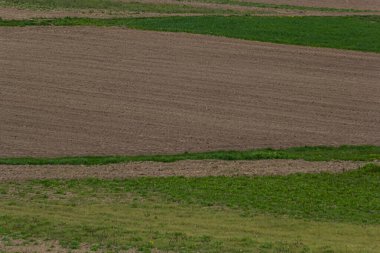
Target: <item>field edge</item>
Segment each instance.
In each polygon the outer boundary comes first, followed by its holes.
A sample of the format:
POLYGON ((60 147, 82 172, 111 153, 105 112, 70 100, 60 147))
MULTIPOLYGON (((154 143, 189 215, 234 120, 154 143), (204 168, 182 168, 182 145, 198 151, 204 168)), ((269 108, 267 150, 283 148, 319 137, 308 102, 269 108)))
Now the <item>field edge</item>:
POLYGON ((44 158, 22 157, 16 157, 0 158, 0 165, 100 165, 121 163, 134 162, 143 162, 147 161, 158 162, 172 162, 186 160, 251 160, 286 159, 294 160, 299 159, 307 161, 376 161, 380 160, 380 146, 354 146, 344 145, 339 147, 319 146, 294 147, 283 149, 271 149, 271 148, 242 151, 213 151, 193 153, 167 154, 129 156, 82 156, 62 157, 44 158))

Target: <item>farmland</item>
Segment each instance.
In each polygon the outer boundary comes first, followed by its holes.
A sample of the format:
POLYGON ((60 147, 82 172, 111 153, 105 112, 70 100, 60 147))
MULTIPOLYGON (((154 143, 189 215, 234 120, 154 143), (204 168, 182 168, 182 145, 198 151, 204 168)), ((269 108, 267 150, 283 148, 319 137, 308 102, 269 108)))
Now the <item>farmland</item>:
POLYGON ((0 148, 2 156, 30 156, 45 157, 93 155, 133 155, 228 150, 243 150, 255 148, 328 145, 378 145, 380 140, 377 129, 380 119, 378 82, 380 78, 378 54, 272 44, 198 35, 156 32, 102 27, 34 27, 1 28, 2 89, 1 118, 6 119, 0 127, 3 134, 3 144, 0 148))
POLYGON ((274 0, 0 0, 0 252, 78 252, 269 252, 380 252, 380 4, 373 0, 330 1, 274 0))
MULTIPOLYGON (((327 250, 339 252, 377 252, 379 245, 375 239, 378 235, 380 217, 376 210, 380 209, 379 194, 379 166, 368 166, 356 171, 333 175, 329 174, 262 177, 205 177, 197 179, 172 177, 159 179, 150 178, 119 180, 43 180, 18 183, 2 183, 0 207, 3 213, 0 217, 1 233, 33 245, 36 237, 45 238, 46 242, 58 240, 63 246, 73 249, 98 249, 119 250, 133 248, 148 252, 155 248, 185 252, 251 252, 255 249, 259 252, 323 252, 327 250)), ((15 243, 9 242, 9 249, 15 243)))

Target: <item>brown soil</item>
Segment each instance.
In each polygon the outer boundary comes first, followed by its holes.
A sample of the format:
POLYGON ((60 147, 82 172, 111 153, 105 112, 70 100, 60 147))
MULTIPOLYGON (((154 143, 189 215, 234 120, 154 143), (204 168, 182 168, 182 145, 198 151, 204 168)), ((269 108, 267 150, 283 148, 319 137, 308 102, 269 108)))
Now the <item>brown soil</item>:
POLYGON ((95 11, 91 12, 87 11, 63 10, 35 10, 1 7, 0 10, 0 17, 5 20, 12 19, 20 20, 24 19, 39 18, 52 18, 75 17, 84 17, 105 18, 109 18, 113 16, 107 12, 95 11))
MULTIPOLYGON (((194 13, 162 13, 140 12, 115 11, 111 10, 88 10, 84 9, 80 10, 40 10, 24 9, 5 7, 0 7, 0 18, 7 20, 12 19, 18 20, 36 18, 52 18, 75 17, 106 18, 138 17, 149 17, 172 16, 185 16, 208 15, 210 14, 194 13)), ((241 13, 245 15, 248 14, 258 16, 334 16, 357 15, 380 15, 380 12, 330 12, 310 10, 302 10, 271 8, 264 8, 245 6, 209 3, 183 1, 179 2, 176 0, 120 0, 124 2, 139 2, 157 4, 171 4, 184 5, 213 10, 230 10, 236 12, 234 15, 241 13)))
MULTIPOLYGON (((100 253, 107 252, 104 250, 92 250, 90 246, 85 244, 80 245, 79 249, 70 249, 64 248, 60 245, 58 241, 40 240, 19 240, 21 239, 16 240, 8 238, 0 238, 0 252, 13 253, 73 253, 84 253, 93 252, 100 253)), ((131 250, 119 251, 117 252, 121 253, 138 253, 137 249, 129 249, 131 250)), ((154 249, 150 253, 163 253, 165 252, 154 249)))
POLYGON ((241 175, 248 176, 277 175, 288 175, 294 173, 311 173, 330 172, 334 173, 357 169, 365 164, 361 162, 348 162, 344 161, 324 162, 309 162, 301 160, 269 160, 247 161, 228 161, 210 160, 196 161, 187 160, 171 163, 147 162, 139 162, 116 164, 93 166, 57 165, 35 166, 18 166, 0 165, 0 181, 21 181, 33 179, 63 179, 96 178, 110 179, 119 178, 150 177, 184 176, 189 177, 222 176, 237 176, 241 175))
POLYGON ((0 17, 4 20, 20 20, 36 18, 54 18, 75 17, 82 18, 86 17, 91 18, 117 18, 140 17, 151 17, 174 16, 198 16, 203 14, 181 13, 143 13, 121 12, 114 11, 88 10, 33 10, 29 9, 7 8, 0 8, 0 17))
POLYGON ((339 8, 347 9, 368 10, 373 10, 380 11, 380 0, 240 0, 240 1, 260 3, 281 4, 293 5, 302 6, 316 7, 339 8))
POLYGON ((25 156, 40 156, 171 153, 194 151, 313 145, 367 144, 380 145, 380 70, 380 54, 281 45, 189 34, 150 32, 115 28, 75 27, 28 27, 24 28, 0 28, 0 157, 25 156))
MULTIPOLYGON (((30 242, 23 240, 4 239, 0 238, 0 252, 15 253, 49 253, 47 252, 54 253, 81 253, 90 252, 90 248, 85 245, 81 246, 80 249, 73 250, 69 250, 64 248, 56 241, 45 241, 37 240, 30 242)), ((130 253, 136 253, 134 252, 127 252, 130 253)))

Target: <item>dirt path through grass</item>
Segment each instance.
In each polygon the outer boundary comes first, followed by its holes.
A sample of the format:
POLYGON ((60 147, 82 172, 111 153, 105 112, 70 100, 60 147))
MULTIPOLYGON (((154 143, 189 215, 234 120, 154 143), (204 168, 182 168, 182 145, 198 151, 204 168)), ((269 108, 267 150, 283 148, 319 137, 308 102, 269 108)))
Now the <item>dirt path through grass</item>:
POLYGON ((197 16, 205 14, 189 13, 144 13, 124 12, 101 10, 47 10, 25 9, 21 9, 8 7, 0 8, 0 18, 7 20, 20 20, 36 18, 47 18, 49 19, 54 18, 75 17, 98 18, 103 18, 142 17, 147 17, 180 16, 197 16))
POLYGON ((58 165, 34 166, 18 166, 0 165, 0 181, 14 181, 36 179, 55 179, 98 178, 109 179, 118 178, 145 177, 180 176, 192 177, 215 176, 239 176, 243 175, 247 176, 268 175, 285 175, 295 173, 343 172, 344 171, 356 169, 365 164, 364 162, 339 161, 329 162, 311 162, 300 160, 269 160, 247 161, 225 161, 211 160, 195 161, 187 160, 170 163, 148 162, 136 162, 121 164, 116 164, 92 166, 58 165))

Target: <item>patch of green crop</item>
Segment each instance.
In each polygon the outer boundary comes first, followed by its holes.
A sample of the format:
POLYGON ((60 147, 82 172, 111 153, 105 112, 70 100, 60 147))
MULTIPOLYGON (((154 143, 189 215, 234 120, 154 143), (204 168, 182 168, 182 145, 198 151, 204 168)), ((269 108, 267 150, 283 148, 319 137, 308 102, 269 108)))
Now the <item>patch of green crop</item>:
POLYGON ((334 17, 271 17, 237 16, 224 17, 216 16, 204 16, 200 17, 170 17, 156 18, 134 19, 126 25, 131 28, 162 31, 195 33, 221 36, 249 40, 287 44, 355 50, 363 51, 380 52, 380 16, 356 16, 334 17))
POLYGON ((214 177, 192 178, 179 177, 159 178, 142 178, 123 180, 100 180, 94 179, 82 181, 62 181, 56 180, 36 181, 35 183, 49 188, 61 184, 77 191, 84 185, 89 188, 87 194, 103 189, 109 191, 138 193, 144 196, 158 194, 169 201, 206 206, 224 206, 252 212, 286 215, 297 218, 304 218, 308 219, 373 224, 380 224, 380 166, 371 164, 359 170, 338 174, 323 173, 319 174, 297 174, 286 176, 240 177, 214 177))
MULTIPOLYGON (((361 12, 372 11, 370 10, 365 10, 367 11, 352 9, 348 9, 338 8, 340 9, 335 8, 317 7, 302 6, 283 4, 259 3, 252 2, 250 1, 228 0, 190 0, 193 2, 214 3, 218 4, 233 5, 251 7, 266 8, 281 9, 296 10, 313 11, 334 12, 361 12)), ((189 0, 176 0, 182 2, 187 1, 189 0)))
POLYGON ((145 252, 155 249, 182 252, 354 252, 375 252, 380 245, 376 238, 380 231, 380 166, 368 165, 359 170, 337 174, 299 174, 286 176, 185 178, 181 177, 110 180, 89 179, 83 180, 39 180, 33 181, 0 183, 3 190, 0 194, 0 236, 25 240, 32 238, 47 240, 57 240, 66 248, 74 248, 84 243, 108 252, 116 252, 133 248, 145 252))
POLYGON ((244 151, 219 151, 196 153, 184 153, 180 154, 128 156, 95 156, 73 157, 49 158, 34 158, 30 157, 10 158, 0 158, 0 164, 9 165, 96 165, 144 161, 167 162, 173 162, 183 160, 207 160, 211 159, 222 160, 252 160, 275 159, 301 159, 309 161, 331 161, 335 160, 352 161, 371 161, 380 160, 380 146, 350 146, 330 147, 320 146, 318 147, 301 147, 282 149, 260 149, 244 151))
POLYGON ((21 20, 0 20, 0 26, 44 26, 48 25, 61 26, 93 25, 96 26, 116 26, 147 30, 175 32, 184 32, 228 37, 249 40, 286 44, 344 49, 373 52, 380 52, 380 16, 355 16, 321 17, 314 16, 296 17, 283 17, 233 16, 187 16, 183 17, 132 18, 106 19, 76 18, 41 19, 21 20))

